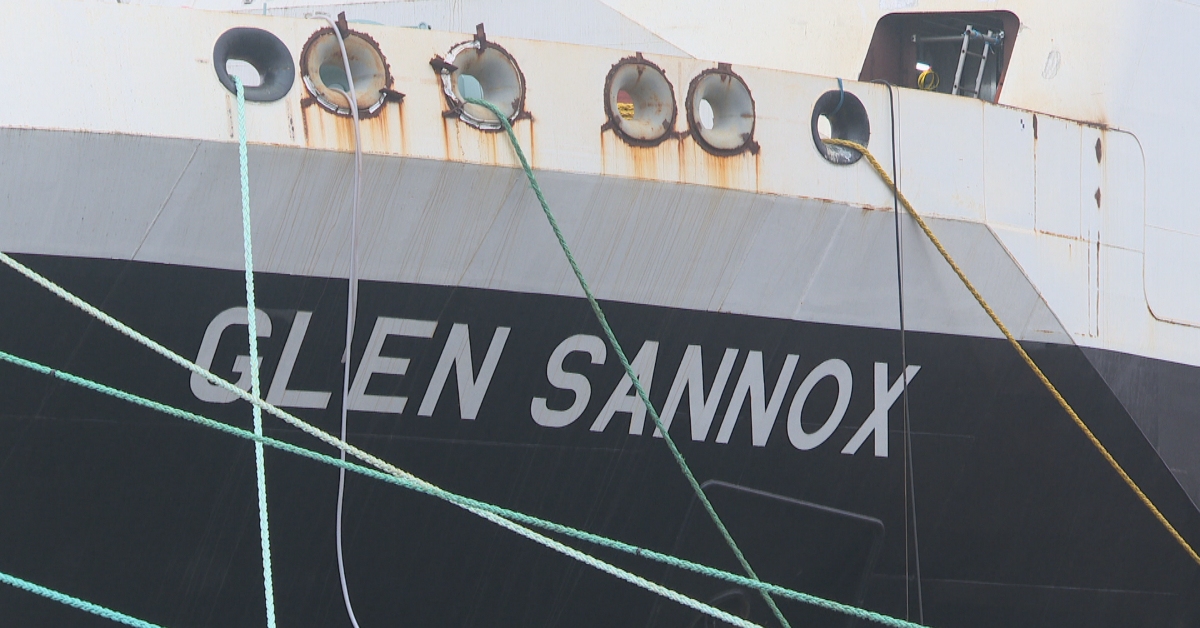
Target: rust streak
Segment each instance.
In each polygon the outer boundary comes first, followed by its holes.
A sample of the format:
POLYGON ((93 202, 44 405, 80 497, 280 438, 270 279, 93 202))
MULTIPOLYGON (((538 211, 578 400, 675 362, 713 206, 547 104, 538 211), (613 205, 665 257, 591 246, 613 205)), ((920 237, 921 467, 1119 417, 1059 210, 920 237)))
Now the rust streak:
POLYGON ((382 149, 385 153, 390 145, 390 125, 386 122, 386 114, 362 122, 366 124, 360 124, 362 135, 362 139, 365 149, 369 147, 377 151, 382 149))
POLYGON ((761 181, 761 165, 762 156, 760 151, 756 151, 753 153, 754 161, 755 189, 756 192, 760 192, 762 188, 761 181))
POLYGON ((310 130, 308 118, 308 110, 312 105, 311 101, 306 104, 305 100, 301 99, 301 117, 305 146, 311 146, 310 135, 310 130))
POLYGON ((634 174, 637 178, 644 179, 654 178, 654 175, 657 170, 657 160, 654 151, 641 149, 637 147, 627 146, 623 146, 622 151, 627 158, 627 160, 633 167, 634 174))
POLYGON ((496 140, 497 135, 493 133, 477 133, 477 140, 480 147, 480 160, 488 163, 495 164, 499 164, 496 140))
POLYGON ((450 120, 444 116, 441 119, 443 134, 445 157, 448 160, 453 161, 456 159, 452 156, 451 147, 450 132, 449 128, 450 120))
POLYGON ((535 124, 531 118, 528 123, 529 137, 528 159, 532 168, 537 168, 538 164, 536 156, 537 154, 536 145, 535 124))
POLYGON ((610 173, 611 170, 609 162, 608 139, 608 134, 602 129, 600 133, 600 141, 602 162, 601 167, 601 173, 606 175, 610 173))
POLYGON ((408 135, 406 125, 405 109, 401 103, 397 103, 396 106, 397 112, 398 126, 400 134, 400 151, 402 154, 407 156, 409 154, 408 141, 408 135))
POLYGON ((288 129, 289 139, 294 142, 296 140, 295 133, 294 113, 293 111, 292 104, 289 100, 286 106, 288 129))

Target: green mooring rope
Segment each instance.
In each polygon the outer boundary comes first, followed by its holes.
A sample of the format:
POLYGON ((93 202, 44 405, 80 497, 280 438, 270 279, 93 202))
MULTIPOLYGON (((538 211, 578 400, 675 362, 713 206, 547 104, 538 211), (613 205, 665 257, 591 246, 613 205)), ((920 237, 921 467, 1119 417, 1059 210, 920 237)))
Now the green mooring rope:
MULTIPOLYGON (((75 385, 252 441, 448 501, 485 519, 569 557, 682 605, 730 624, 744 628, 763 628, 758 625, 662 586, 526 528, 523 524, 534 525, 581 539, 607 543, 609 547, 635 554, 652 557, 652 552, 586 533, 453 493, 399 470, 387 473, 359 465, 235 427, 61 371, 0 351, 0 360, 50 376, 75 385)), ((696 566, 706 570, 711 568, 696 566)))
MULTIPOLYGON (((549 206, 508 119, 494 104, 481 99, 465 98, 465 102, 485 107, 497 117, 507 133, 511 144, 548 221, 597 319, 654 423, 696 496, 745 571, 753 580, 758 580, 757 575, 729 532, 692 472, 689 466, 665 427, 610 326, 602 309, 592 292, 549 206)), ((764 591, 760 591, 764 599, 783 628, 791 627, 772 598, 764 591)))
MULTIPOLYGON (((433 488, 437 488, 391 464, 321 430, 223 379, 138 332, 7 255, 0 251, 0 262, 9 267, 110 327, 162 356, 250 403, 280 418, 292 426, 385 472, 433 488)), ((585 564, 689 608, 734 625, 750 628, 758 626, 714 607, 666 588, 591 556, 583 554, 552 539, 492 513, 470 507, 464 506, 469 512, 530 539, 548 548, 571 557, 585 564)))
POLYGON ((4 573, 0 573, 0 582, 52 600, 73 608, 94 614, 112 621, 137 628, 162 628, 159 626, 127 615, 33 583, 4 573))
MULTIPOLYGON (((244 85, 239 77, 234 77, 237 100, 240 183, 245 270, 245 284, 248 319, 249 351, 252 394, 261 398, 259 366, 251 230, 247 135, 244 85)), ((262 443, 256 442, 254 448, 256 471, 257 502, 267 624, 267 628, 276 628, 276 621, 266 488, 264 452, 262 443)), ((261 408, 253 404, 252 409, 254 434, 262 436, 263 432, 261 408)))
POLYGON ((440 499, 477 513, 487 513, 505 520, 535 527, 572 538, 742 586, 894 628, 928 628, 918 624, 800 592, 633 545, 467 497, 446 490, 412 476, 400 476, 384 472, 225 424, 205 417, 120 390, 0 351, 0 360, 97 392, 235 436, 440 499))

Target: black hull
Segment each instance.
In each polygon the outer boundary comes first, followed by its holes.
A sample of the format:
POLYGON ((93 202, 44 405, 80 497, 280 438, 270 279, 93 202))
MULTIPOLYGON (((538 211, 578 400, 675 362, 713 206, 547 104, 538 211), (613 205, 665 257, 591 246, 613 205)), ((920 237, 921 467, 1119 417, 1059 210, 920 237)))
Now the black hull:
MULTIPOLYGON (((920 367, 909 388, 924 623, 934 626, 1200 626, 1200 570, 1132 494, 1003 340, 910 332, 907 361, 920 367)), ((357 369, 378 316, 438 321, 433 338, 388 338, 382 354, 412 359, 405 375, 375 375, 367 394, 408 399, 402 414, 351 412, 350 442, 444 488, 604 535, 736 571, 736 564, 704 519, 666 447, 648 426, 630 435, 631 414, 618 412, 601 432, 590 429, 623 374, 611 350, 599 366, 574 352, 563 370, 586 374, 593 394, 581 416, 563 427, 541 426, 531 418, 531 400, 541 397, 552 410, 570 407, 575 394, 550 385, 546 363, 561 341, 576 334, 603 335, 583 299, 461 288, 363 282, 352 364, 357 369), (430 417, 419 412, 454 322, 469 324, 473 366, 479 370, 497 327, 512 328, 474 420, 465 420, 453 369, 430 417)), ((659 342, 650 399, 661 409, 688 345, 703 346, 704 387, 711 387, 725 348, 739 350, 706 439, 693 442, 686 393, 670 431, 759 573, 765 580, 901 617, 917 618, 914 582, 906 605, 904 475, 900 403, 890 404, 887 456, 877 456, 872 436, 854 454, 841 453, 876 406, 875 363, 887 364, 887 387, 900 375, 899 335, 894 331, 606 302, 606 311, 631 360, 647 340, 659 342), (797 389, 815 366, 832 359, 844 361, 854 378, 844 419, 823 443, 803 451, 789 440, 788 413, 797 389), (715 441, 750 351, 761 351, 768 397, 790 355, 798 356, 775 425, 757 447, 748 401, 726 444, 715 441)), ((264 624, 251 444, 0 363, 0 570, 165 626, 255 626, 264 624)), ((443 502, 351 475, 345 500, 346 565, 356 612, 362 626, 690 626, 695 614, 537 546, 443 502)), ((190 388, 189 375, 10 271, 0 275, 0 349, 246 428, 251 422, 247 404, 200 402, 190 388)), ((245 303, 241 273, 151 264, 24 256, 28 264, 140 331, 192 359, 217 313, 245 303)), ((281 626, 346 626, 333 540, 337 470, 269 449, 267 471, 278 612, 281 626)), ((1187 539, 1200 544, 1200 513, 1085 352, 1073 346, 1027 343, 1026 347, 1111 452, 1187 539)), ((313 313, 287 387, 333 393, 327 407, 294 412, 330 433, 339 428, 346 280, 259 275, 258 303, 272 320, 273 334, 262 340, 264 390, 275 374, 297 311, 313 313)), ((773 621, 752 596, 653 564, 595 548, 597 555, 702 599, 749 606, 753 621, 773 621)), ((0 587, 0 612, 9 626, 107 626, 108 622, 13 589, 0 587)), ((839 389, 828 377, 813 387, 804 408, 804 431, 816 432, 835 406, 839 389)), ((231 377, 236 356, 245 353, 245 327, 231 327, 220 339, 212 370, 231 377)), ((845 626, 852 622, 831 613, 785 602, 792 625, 845 626)), ((1161 363, 1129 355, 1103 354, 1109 372, 1148 373, 1161 363)), ((268 435, 334 453, 268 416, 268 435)))

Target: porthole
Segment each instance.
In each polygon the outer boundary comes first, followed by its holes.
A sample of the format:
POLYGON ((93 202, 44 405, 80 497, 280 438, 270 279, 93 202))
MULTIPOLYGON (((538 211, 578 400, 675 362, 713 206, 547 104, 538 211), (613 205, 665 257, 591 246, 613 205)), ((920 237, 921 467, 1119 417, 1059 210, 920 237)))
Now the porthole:
POLYGON ((616 135, 626 142, 636 146, 654 146, 673 136, 677 113, 673 87, 661 69, 656 65, 646 60, 639 55, 623 59, 611 67, 605 83, 605 97, 604 102, 607 121, 603 128, 613 130, 616 135))
POLYGON ((869 143, 870 131, 868 115, 862 102, 852 93, 842 90, 827 91, 819 97, 814 106, 811 121, 811 131, 815 146, 824 158, 834 164, 847 165, 857 162, 863 155, 859 152, 849 148, 825 143, 823 139, 846 139, 865 146, 869 143))
POLYGON ((703 149, 712 154, 725 156, 738 154, 748 150, 757 152, 758 146, 753 139, 755 124, 755 105, 749 90, 742 78, 733 72, 727 64, 720 64, 717 68, 704 71, 691 82, 686 102, 688 122, 692 136, 703 149))
POLYGON ((237 93, 233 75, 242 79, 246 101, 271 102, 284 98, 294 84, 295 68, 290 52, 284 43, 270 32, 261 29, 240 27, 227 30, 216 41, 213 52, 214 69, 220 82, 232 93, 237 93))
POLYGON ((482 25, 478 25, 475 39, 453 46, 445 58, 435 57, 430 63, 440 75, 444 95, 461 120, 481 130, 501 130, 503 126, 493 112, 484 107, 466 102, 467 98, 483 100, 495 105, 510 121, 514 121, 524 113, 525 89, 524 78, 514 58, 504 48, 487 40, 482 25))
MULTIPOLYGON (((350 103, 345 94, 352 92, 346 76, 345 65, 338 39, 332 28, 324 28, 315 32, 305 45, 301 58, 302 77, 307 90, 324 108, 341 115, 351 115, 350 103)), ((363 33, 345 29, 343 37, 353 82, 353 93, 360 115, 369 116, 375 113, 382 107, 388 96, 392 81, 387 64, 376 42, 363 33)))

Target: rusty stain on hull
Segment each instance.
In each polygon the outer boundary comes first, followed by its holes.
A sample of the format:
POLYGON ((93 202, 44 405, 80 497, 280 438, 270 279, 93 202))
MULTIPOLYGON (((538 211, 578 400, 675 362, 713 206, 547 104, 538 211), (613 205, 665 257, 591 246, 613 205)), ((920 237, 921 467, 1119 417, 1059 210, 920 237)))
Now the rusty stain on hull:
MULTIPOLYGON (((520 162, 511 146, 507 133, 478 129, 454 116, 442 116, 441 120, 444 158, 450 161, 498 165, 508 167, 518 167, 520 162)), ((537 164, 537 153, 534 141, 534 122, 532 117, 526 116, 520 118, 513 123, 513 130, 527 159, 533 165, 537 164)))
POLYGON ((610 129, 600 133, 603 174, 647 180, 676 181, 729 189, 758 191, 760 187, 761 156, 749 151, 730 156, 713 155, 705 150, 688 136, 673 138, 652 147, 632 146, 618 137, 610 129))
POLYGON ((396 116, 398 121, 398 125, 400 133, 400 145, 403 154, 409 154, 409 136, 407 130, 405 110, 402 102, 396 104, 396 116))
MULTIPOLYGON (((306 147, 342 151, 353 151, 355 139, 352 118, 331 113, 312 99, 302 99, 301 104, 301 116, 306 147)), ((403 104, 388 102, 372 118, 360 118, 362 150, 366 152, 401 154, 407 154, 404 127, 403 104)))
POLYGON ((527 150, 527 158, 532 168, 537 168, 537 161, 535 157, 538 152, 536 148, 536 141, 535 126, 530 119, 529 130, 529 142, 527 150))
POLYGON ((289 101, 286 108, 289 139, 294 142, 296 138, 295 135, 295 118, 292 103, 289 101))
POLYGON ((457 151, 451 151, 451 144, 449 126, 450 122, 447 116, 443 115, 440 120, 442 127, 444 158, 448 160, 454 160, 452 155, 457 155, 461 153, 461 150, 457 151))

